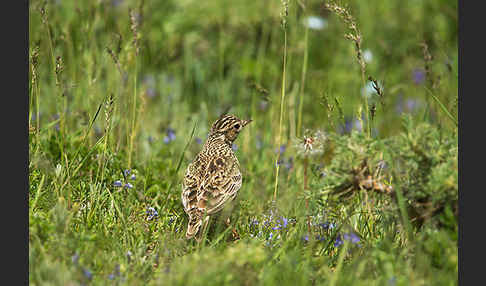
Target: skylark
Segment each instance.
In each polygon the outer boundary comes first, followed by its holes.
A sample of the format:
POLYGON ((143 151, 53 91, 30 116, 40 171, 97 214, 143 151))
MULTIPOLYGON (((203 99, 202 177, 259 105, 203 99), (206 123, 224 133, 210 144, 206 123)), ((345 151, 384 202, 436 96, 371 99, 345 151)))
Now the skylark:
POLYGON ((242 184, 242 177, 238 160, 233 151, 232 146, 239 133, 252 120, 242 120, 232 115, 222 115, 219 119, 214 122, 202 150, 188 166, 183 180, 181 197, 183 206, 185 211, 188 215, 189 219, 186 237, 188 239, 195 237, 196 241, 200 241, 203 233, 209 221, 210 216, 220 211, 226 203, 232 201, 236 196, 242 184))

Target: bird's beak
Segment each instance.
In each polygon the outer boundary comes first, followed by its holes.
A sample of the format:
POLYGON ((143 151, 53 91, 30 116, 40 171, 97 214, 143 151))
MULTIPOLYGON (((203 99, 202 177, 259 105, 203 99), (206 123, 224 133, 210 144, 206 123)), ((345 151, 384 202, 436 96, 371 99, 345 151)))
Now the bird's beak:
POLYGON ((245 126, 254 120, 250 119, 248 120, 243 120, 242 125, 245 126))

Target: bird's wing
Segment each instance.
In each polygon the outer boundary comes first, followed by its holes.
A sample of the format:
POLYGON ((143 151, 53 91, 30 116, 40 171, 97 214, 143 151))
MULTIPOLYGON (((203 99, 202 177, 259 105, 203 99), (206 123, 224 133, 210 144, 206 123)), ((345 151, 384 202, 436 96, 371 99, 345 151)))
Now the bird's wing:
POLYGON ((200 187, 200 191, 197 195, 197 201, 198 209, 210 215, 215 213, 221 210, 226 202, 233 200, 241 186, 242 182, 242 176, 239 168, 239 164, 236 156, 214 156, 207 166, 205 178, 200 187))
POLYGON ((198 171, 197 173, 199 162, 198 157, 194 162, 188 165, 184 178, 183 178, 181 199, 185 212, 189 215, 194 212, 197 208, 197 195, 200 185, 200 181, 198 178, 198 171))

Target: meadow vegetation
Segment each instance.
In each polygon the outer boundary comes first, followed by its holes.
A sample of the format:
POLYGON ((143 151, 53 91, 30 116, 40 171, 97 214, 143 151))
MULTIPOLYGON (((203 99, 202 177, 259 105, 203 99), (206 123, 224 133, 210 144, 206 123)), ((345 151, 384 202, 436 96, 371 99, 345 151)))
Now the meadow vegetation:
POLYGON ((35 285, 458 285, 458 261, 458 66, 457 1, 441 0, 417 1, 260 1, 124 0, 48 1, 32 0, 29 4, 29 284, 35 285), (243 183, 237 198, 213 221, 202 243, 184 239, 187 221, 180 199, 182 173, 202 147, 212 122, 225 112, 253 121, 239 136, 233 147, 242 167, 243 183), (229 217, 240 237, 234 241, 231 229, 222 221, 229 217))

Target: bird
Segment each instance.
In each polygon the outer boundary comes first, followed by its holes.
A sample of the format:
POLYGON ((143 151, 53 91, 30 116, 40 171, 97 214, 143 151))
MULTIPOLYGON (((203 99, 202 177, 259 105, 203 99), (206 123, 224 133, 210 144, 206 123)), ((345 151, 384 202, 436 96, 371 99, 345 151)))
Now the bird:
POLYGON ((203 233, 209 221, 210 216, 221 211, 226 204, 234 199, 242 185, 242 176, 239 162, 232 148, 233 143, 237 138, 242 129, 252 121, 251 119, 247 120, 243 120, 233 115, 229 115, 223 113, 211 126, 207 139, 201 150, 187 167, 183 178, 181 198, 182 203, 185 212, 188 216, 188 224, 186 234, 186 239, 195 238, 199 243, 203 233))

